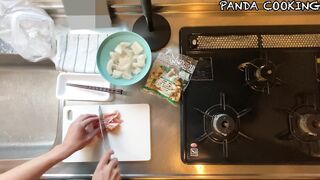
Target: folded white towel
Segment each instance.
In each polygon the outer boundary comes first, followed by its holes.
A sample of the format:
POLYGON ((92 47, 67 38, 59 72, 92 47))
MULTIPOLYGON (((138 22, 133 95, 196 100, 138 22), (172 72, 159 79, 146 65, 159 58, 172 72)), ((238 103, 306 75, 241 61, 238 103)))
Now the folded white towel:
POLYGON ((96 62, 96 56, 99 46, 108 35, 109 34, 73 34, 67 33, 69 34, 60 35, 57 40, 57 53, 53 60, 54 64, 55 62, 56 69, 61 71, 68 72, 91 73, 98 73, 96 62))

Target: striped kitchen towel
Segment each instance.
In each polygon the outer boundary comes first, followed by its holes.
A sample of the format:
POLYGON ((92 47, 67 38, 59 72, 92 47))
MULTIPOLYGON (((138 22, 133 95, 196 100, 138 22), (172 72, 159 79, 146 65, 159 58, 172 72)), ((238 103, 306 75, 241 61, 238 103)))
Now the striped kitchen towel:
POLYGON ((91 73, 98 73, 96 61, 96 55, 99 47, 102 42, 109 34, 73 34, 70 33, 61 35, 57 38, 57 53, 53 60, 54 64, 55 62, 56 69, 61 71, 68 72, 91 73))

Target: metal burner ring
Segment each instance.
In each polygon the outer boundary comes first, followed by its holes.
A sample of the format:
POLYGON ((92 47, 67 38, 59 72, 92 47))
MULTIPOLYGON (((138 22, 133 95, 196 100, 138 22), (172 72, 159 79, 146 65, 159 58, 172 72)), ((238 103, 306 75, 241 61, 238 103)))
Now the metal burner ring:
POLYGON ((226 136, 235 130, 235 123, 234 119, 230 116, 226 114, 221 114, 214 116, 214 117, 212 121, 213 129, 217 132, 223 136, 226 136))

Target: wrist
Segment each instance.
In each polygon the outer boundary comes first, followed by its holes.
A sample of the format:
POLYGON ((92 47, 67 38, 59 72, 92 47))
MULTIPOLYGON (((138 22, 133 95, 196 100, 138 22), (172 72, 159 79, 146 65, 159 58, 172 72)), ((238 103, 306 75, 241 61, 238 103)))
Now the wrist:
POLYGON ((56 158, 57 157, 61 160, 62 160, 70 156, 73 152, 73 151, 69 149, 69 148, 62 144, 60 144, 56 146, 53 149, 53 150, 56 154, 56 158))

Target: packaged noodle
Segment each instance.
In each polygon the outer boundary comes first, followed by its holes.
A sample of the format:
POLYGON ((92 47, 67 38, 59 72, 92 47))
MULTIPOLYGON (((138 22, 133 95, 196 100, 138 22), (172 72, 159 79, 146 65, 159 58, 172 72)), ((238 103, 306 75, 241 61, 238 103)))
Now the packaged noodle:
POLYGON ((175 105, 180 101, 181 95, 186 88, 196 67, 197 61, 190 57, 176 53, 177 54, 173 53, 171 49, 165 49, 164 52, 160 52, 157 58, 154 62, 146 83, 143 89, 148 92, 152 94, 158 95, 166 99, 171 103, 175 105))

